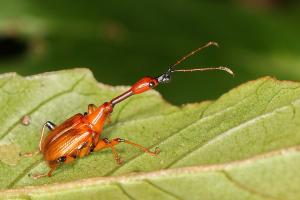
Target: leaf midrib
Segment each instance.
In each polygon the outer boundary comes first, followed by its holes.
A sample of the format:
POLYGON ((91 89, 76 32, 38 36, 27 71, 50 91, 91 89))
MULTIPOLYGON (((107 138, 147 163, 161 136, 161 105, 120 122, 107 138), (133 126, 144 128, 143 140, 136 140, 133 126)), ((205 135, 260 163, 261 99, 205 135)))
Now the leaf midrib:
POLYGON ((246 159, 231 162, 216 164, 177 168, 158 170, 159 171, 150 172, 132 173, 118 176, 100 177, 84 179, 63 183, 55 183, 47 185, 29 186, 24 187, 20 188, 8 189, 1 189, 0 194, 17 193, 31 193, 47 191, 55 191, 63 189, 66 190, 66 189, 79 188, 83 185, 86 187, 94 185, 102 185, 116 183, 127 183, 132 181, 136 181, 154 178, 167 177, 182 175, 186 174, 201 173, 214 171, 229 170, 238 167, 254 163, 259 160, 268 159, 279 156, 283 156, 294 153, 300 153, 300 144, 292 147, 284 148, 253 156, 246 159))

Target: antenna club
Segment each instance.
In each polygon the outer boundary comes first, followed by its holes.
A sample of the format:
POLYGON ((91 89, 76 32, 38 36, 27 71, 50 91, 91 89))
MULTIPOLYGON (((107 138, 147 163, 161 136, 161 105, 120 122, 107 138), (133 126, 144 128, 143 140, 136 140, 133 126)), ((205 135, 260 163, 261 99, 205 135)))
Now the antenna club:
POLYGON ((230 68, 222 66, 218 67, 221 68, 219 69, 225 71, 234 77, 235 75, 235 74, 230 68))
POLYGON ((228 73, 233 76, 235 75, 233 71, 230 68, 222 66, 218 66, 220 67, 216 67, 200 68, 184 69, 175 69, 170 72, 187 72, 202 71, 218 70, 224 71, 228 73))
POLYGON ((209 41, 211 42, 208 42, 207 46, 211 46, 220 47, 218 43, 214 41, 209 41))

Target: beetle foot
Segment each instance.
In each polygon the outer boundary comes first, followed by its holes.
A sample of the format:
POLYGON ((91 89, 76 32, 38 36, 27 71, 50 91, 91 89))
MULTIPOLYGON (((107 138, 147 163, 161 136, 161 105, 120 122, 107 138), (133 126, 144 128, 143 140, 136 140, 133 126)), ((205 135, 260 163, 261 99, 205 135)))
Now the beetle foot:
POLYGON ((19 156, 22 157, 31 157, 36 155, 40 152, 38 151, 34 151, 36 152, 31 152, 21 153, 20 151, 19 156))
POLYGON ((118 157, 116 160, 116 161, 118 165, 122 165, 124 161, 120 159, 122 158, 118 157))
POLYGON ((28 174, 29 177, 31 177, 36 180, 37 179, 48 176, 48 174, 46 173, 44 174, 28 174))
POLYGON ((159 147, 156 147, 154 151, 155 156, 156 155, 160 153, 161 151, 159 147))

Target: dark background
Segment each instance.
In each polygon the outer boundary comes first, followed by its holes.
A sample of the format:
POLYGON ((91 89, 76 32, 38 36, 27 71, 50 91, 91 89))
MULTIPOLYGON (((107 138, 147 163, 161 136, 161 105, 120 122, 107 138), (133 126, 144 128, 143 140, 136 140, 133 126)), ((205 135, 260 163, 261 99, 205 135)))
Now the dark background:
POLYGON ((175 74, 171 84, 162 86, 158 88, 166 100, 176 104, 180 104, 216 98, 232 88, 246 81, 269 75, 279 79, 300 80, 300 5, 299 1, 269 0, 201 0, 127 1, 98 1, 94 0, 84 1, 80 0, 74 1, 69 0, 61 1, 55 0, 49 1, 27 0, 0 1, 0 73, 11 72, 16 72, 22 75, 28 75, 69 68, 84 67, 91 69, 99 82, 112 85, 130 85, 145 75, 157 76, 163 72, 179 58, 191 50, 212 40, 218 42, 222 48, 209 48, 185 62, 179 68, 198 66, 202 67, 223 65, 231 67, 236 73, 236 77, 232 78, 223 72, 199 72, 192 74, 175 74))

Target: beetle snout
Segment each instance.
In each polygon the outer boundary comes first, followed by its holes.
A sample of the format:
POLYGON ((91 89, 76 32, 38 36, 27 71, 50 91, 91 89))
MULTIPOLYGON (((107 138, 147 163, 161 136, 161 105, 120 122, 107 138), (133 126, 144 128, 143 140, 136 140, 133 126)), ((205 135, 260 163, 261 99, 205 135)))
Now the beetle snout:
POLYGON ((141 79, 132 86, 131 91, 135 94, 139 94, 147 91, 153 88, 158 85, 158 83, 157 79, 150 77, 145 77, 141 79))

